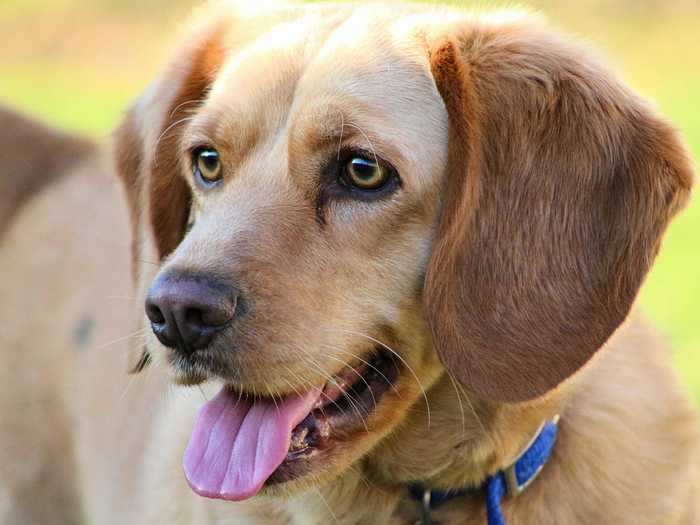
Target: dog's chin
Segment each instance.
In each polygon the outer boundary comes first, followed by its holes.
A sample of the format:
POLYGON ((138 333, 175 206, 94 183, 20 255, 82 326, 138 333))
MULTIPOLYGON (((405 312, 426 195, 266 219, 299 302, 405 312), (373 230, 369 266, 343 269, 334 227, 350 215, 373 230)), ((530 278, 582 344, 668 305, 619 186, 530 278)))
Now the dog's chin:
MULTIPOLYGON (((401 359, 383 348, 375 348, 373 352, 359 361, 346 365, 334 375, 326 383, 315 388, 320 394, 309 411, 292 429, 290 443, 286 456, 262 486, 260 493, 269 496, 287 496, 300 490, 326 481, 342 473, 346 468, 365 454, 384 435, 397 424, 402 412, 395 410, 397 403, 404 404, 409 400, 399 394, 401 379, 407 370, 401 359)), ((204 373, 190 369, 177 372, 174 379, 177 384, 190 386, 200 384, 208 379, 204 373)), ((226 387, 240 398, 254 399, 235 384, 226 383, 226 387)), ((225 497, 216 495, 202 494, 211 497, 225 497)))
POLYGON ((207 374, 197 371, 187 370, 189 371, 175 370, 173 373, 173 381, 176 385, 181 386, 197 386, 207 381, 207 374))

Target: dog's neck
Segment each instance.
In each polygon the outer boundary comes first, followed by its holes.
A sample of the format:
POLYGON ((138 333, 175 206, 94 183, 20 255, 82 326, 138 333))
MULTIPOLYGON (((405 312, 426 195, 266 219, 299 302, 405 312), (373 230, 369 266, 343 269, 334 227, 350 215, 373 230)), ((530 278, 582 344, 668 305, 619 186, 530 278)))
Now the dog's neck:
MULTIPOLYGON (((408 497, 407 487, 412 480, 435 489, 480 486, 487 475, 509 465, 542 421, 561 413, 554 453, 535 481, 519 496, 502 501, 506 523, 536 523, 540 525, 557 525, 563 523, 637 523, 642 511, 650 523, 668 523, 669 508, 655 503, 659 488, 657 479, 665 479, 664 492, 673 502, 695 501, 694 465, 687 462, 696 449, 697 433, 695 410, 665 364, 665 354, 654 347, 631 343, 651 338, 649 333, 632 328, 613 351, 605 352, 559 391, 538 402, 521 405, 498 405, 461 396, 464 420, 453 382, 447 377, 440 378, 428 391, 432 422, 428 431, 425 407, 419 400, 406 416, 404 423, 387 437, 369 455, 349 468, 340 478, 290 499, 251 501, 247 520, 235 519, 236 523, 295 525, 413 525, 419 521, 419 506, 408 497), (645 384, 660 384, 664 388, 634 389, 621 400, 621 385, 632 378, 645 384)), ((449 501, 433 514, 434 522, 444 525, 482 525, 486 522, 484 493, 478 491, 449 501)), ((216 506, 221 512, 219 523, 231 523, 231 504, 216 506)), ((173 477, 181 472, 177 461, 170 472, 173 477)), ((200 498, 204 513, 213 504, 200 498)), ((175 449, 168 457, 177 458, 175 449)))
MULTIPOLYGON (((479 486, 487 475, 509 464, 540 423, 557 413, 562 414, 554 452, 536 480, 519 496, 505 500, 502 507, 507 523, 535 523, 542 525, 569 523, 638 523, 641 515, 650 523, 669 523, 669 508, 655 504, 660 490, 657 479, 668 480, 662 489, 669 501, 686 502, 698 498, 693 464, 688 465, 689 451, 696 450, 698 433, 695 411, 665 363, 666 357, 660 346, 633 344, 656 336, 635 325, 608 343, 616 348, 605 352, 557 392, 540 401, 521 405, 496 405, 463 397, 464 424, 454 387, 449 378, 441 378, 427 394, 431 405, 431 427, 429 432, 424 408, 417 403, 401 427, 385 439, 369 456, 337 480, 285 504, 291 525, 336 523, 340 525, 415 525, 420 517, 418 505, 407 496, 407 483, 414 480, 435 488, 479 486), (621 388, 629 379, 664 387, 645 390, 621 388)), ((433 514, 434 521, 443 525, 483 525, 486 521, 484 494, 477 491, 446 503, 433 514)), ((679 506, 677 523, 689 523, 692 518, 684 518, 679 506)))
MULTIPOLYGON (((407 488, 413 481, 434 489, 479 488, 488 476, 512 463, 543 421, 557 413, 561 395, 553 395, 544 400, 526 405, 502 405, 472 399, 445 374, 428 392, 427 400, 431 407, 429 424, 425 401, 418 401, 399 428, 384 440, 374 451, 337 480, 316 491, 309 492, 291 501, 287 509, 294 524, 305 524, 311 515, 316 516, 314 523, 364 524, 381 523, 399 524, 416 522, 421 509, 408 496, 407 488), (317 511, 309 514, 311 506, 317 511)), ((484 495, 477 490, 474 494, 459 498, 459 515, 462 520, 468 511, 483 517, 484 495)), ((439 510, 439 514, 452 513, 455 506, 450 504, 439 510)))

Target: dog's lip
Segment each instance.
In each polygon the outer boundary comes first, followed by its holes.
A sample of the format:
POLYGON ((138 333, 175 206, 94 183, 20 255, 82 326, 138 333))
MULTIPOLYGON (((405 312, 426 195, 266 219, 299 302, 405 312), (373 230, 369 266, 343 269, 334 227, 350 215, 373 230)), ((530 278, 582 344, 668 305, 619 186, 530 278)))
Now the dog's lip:
MULTIPOLYGON (((312 388, 319 391, 320 397, 313 409, 323 408, 334 404, 350 390, 359 383, 363 382, 365 374, 371 372, 391 383, 374 361, 380 356, 393 362, 395 360, 389 357, 389 352, 380 347, 366 359, 356 357, 355 361, 344 365, 340 371, 330 376, 329 380, 321 386, 312 388)), ((209 374, 196 370, 175 368, 173 382, 180 386, 199 386, 214 378, 209 374)), ((234 382, 224 380, 224 385, 243 396, 256 398, 260 397, 259 393, 254 392, 234 382)), ((292 387, 288 392, 275 392, 273 397, 282 397, 299 393, 299 388, 292 387)))
POLYGON ((205 375, 190 371, 186 372, 182 372, 178 371, 174 376, 173 381, 176 385, 183 386, 197 386, 202 384, 206 382, 208 378, 205 375))
POLYGON ((347 365, 326 384, 318 401, 310 412, 292 431, 291 442, 286 459, 267 481, 265 485, 273 485, 295 479, 325 467, 322 461, 316 461, 332 450, 338 443, 350 441, 358 433, 365 433, 368 429, 368 419, 380 403, 383 396, 390 390, 396 390, 395 382, 400 372, 400 364, 389 351, 379 348, 366 360, 354 365, 347 365))
MULTIPOLYGON (((308 414, 291 430, 290 443, 286 457, 264 484, 270 486, 300 478, 307 474, 320 473, 328 466, 323 460, 338 445, 350 441, 359 434, 368 432, 368 419, 380 403, 381 398, 390 389, 396 391, 395 383, 400 373, 400 360, 390 351, 382 347, 376 347, 374 352, 363 358, 356 357, 354 361, 346 364, 324 384, 320 386, 305 387, 304 394, 298 386, 288 393, 275 392, 274 397, 268 398, 249 393, 245 387, 230 381, 224 381, 225 388, 238 394, 239 398, 259 399, 266 403, 275 404, 275 398, 282 400, 290 396, 310 395, 315 391, 316 400, 308 414)), ((208 379, 198 374, 181 371, 176 378, 176 383, 191 386, 200 384, 208 379)))
POLYGON ((347 365, 339 372, 332 376, 330 380, 326 383, 321 391, 321 395, 313 409, 322 409, 332 404, 336 404, 339 399, 347 394, 348 391, 353 385, 362 380, 363 374, 368 370, 371 365, 368 361, 363 361, 358 365, 347 365))
MULTIPOLYGON (((382 392, 389 388, 395 389, 392 378, 398 375, 392 372, 386 373, 382 370, 392 365, 395 369, 398 364, 389 351, 379 347, 365 359, 358 357, 352 362, 345 365, 321 386, 316 386, 309 388, 319 392, 319 398, 311 411, 343 411, 344 405, 349 402, 352 408, 353 393, 361 390, 368 391, 373 403, 377 401, 366 377, 368 375, 381 380, 386 388, 381 388, 382 392)), ((188 372, 178 376, 175 381, 182 386, 197 386, 207 381, 208 377, 188 372)), ((261 398, 260 394, 248 392, 248 390, 232 382, 225 382, 226 386, 233 391, 244 397, 261 398)), ((282 393, 275 392, 275 398, 298 394, 301 390, 298 388, 282 393)), ((363 415, 368 415, 371 409, 363 415)), ((368 408, 375 409, 374 405, 368 408)))

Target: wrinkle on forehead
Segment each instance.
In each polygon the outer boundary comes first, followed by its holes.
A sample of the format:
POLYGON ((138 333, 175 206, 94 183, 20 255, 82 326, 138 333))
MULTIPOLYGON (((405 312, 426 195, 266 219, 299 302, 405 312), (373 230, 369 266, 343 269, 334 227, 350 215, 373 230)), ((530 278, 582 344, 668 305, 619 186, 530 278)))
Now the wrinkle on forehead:
POLYGON ((446 164, 447 114, 430 73, 427 54, 416 26, 409 26, 387 11, 383 14, 358 8, 349 17, 346 11, 330 19, 313 12, 294 21, 280 24, 231 57, 214 84, 205 106, 189 127, 193 137, 211 137, 213 143, 224 143, 238 156, 244 156, 260 142, 269 142, 271 136, 288 136, 292 142, 304 142, 307 150, 313 148, 316 140, 345 140, 365 150, 375 151, 389 160, 410 168, 408 176, 416 179, 416 183, 434 180, 436 167, 446 164))
POLYGON ((446 164, 447 128, 447 113, 431 74, 426 50, 418 26, 398 25, 394 14, 387 10, 384 17, 365 9, 360 9, 333 32, 305 70, 298 83, 291 114, 296 118, 320 122, 322 113, 333 115, 333 126, 351 125, 355 127, 339 134, 363 134, 371 149, 399 152, 403 160, 412 167, 410 171, 421 183, 435 179, 434 166, 446 164))
POLYGON ((244 47, 232 53, 211 87, 205 106, 190 126, 191 132, 218 142, 235 137, 232 148, 252 141, 239 136, 253 129, 258 137, 276 131, 285 126, 298 81, 309 62, 329 33, 347 17, 345 8, 334 14, 312 9, 302 16, 291 21, 279 23, 244 47))

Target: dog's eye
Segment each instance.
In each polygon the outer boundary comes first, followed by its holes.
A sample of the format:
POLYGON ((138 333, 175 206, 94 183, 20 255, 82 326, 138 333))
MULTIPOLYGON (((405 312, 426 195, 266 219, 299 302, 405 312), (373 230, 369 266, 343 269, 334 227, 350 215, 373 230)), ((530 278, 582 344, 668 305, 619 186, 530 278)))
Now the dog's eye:
POLYGON ((391 174, 391 170, 381 164, 377 160, 373 160, 357 155, 349 158, 343 167, 343 177, 346 183, 362 190, 376 190, 381 188, 389 181, 391 174))
POLYGON ((223 173, 219 154, 214 148, 199 148, 193 152, 193 174, 206 184, 212 184, 221 180, 223 173))

